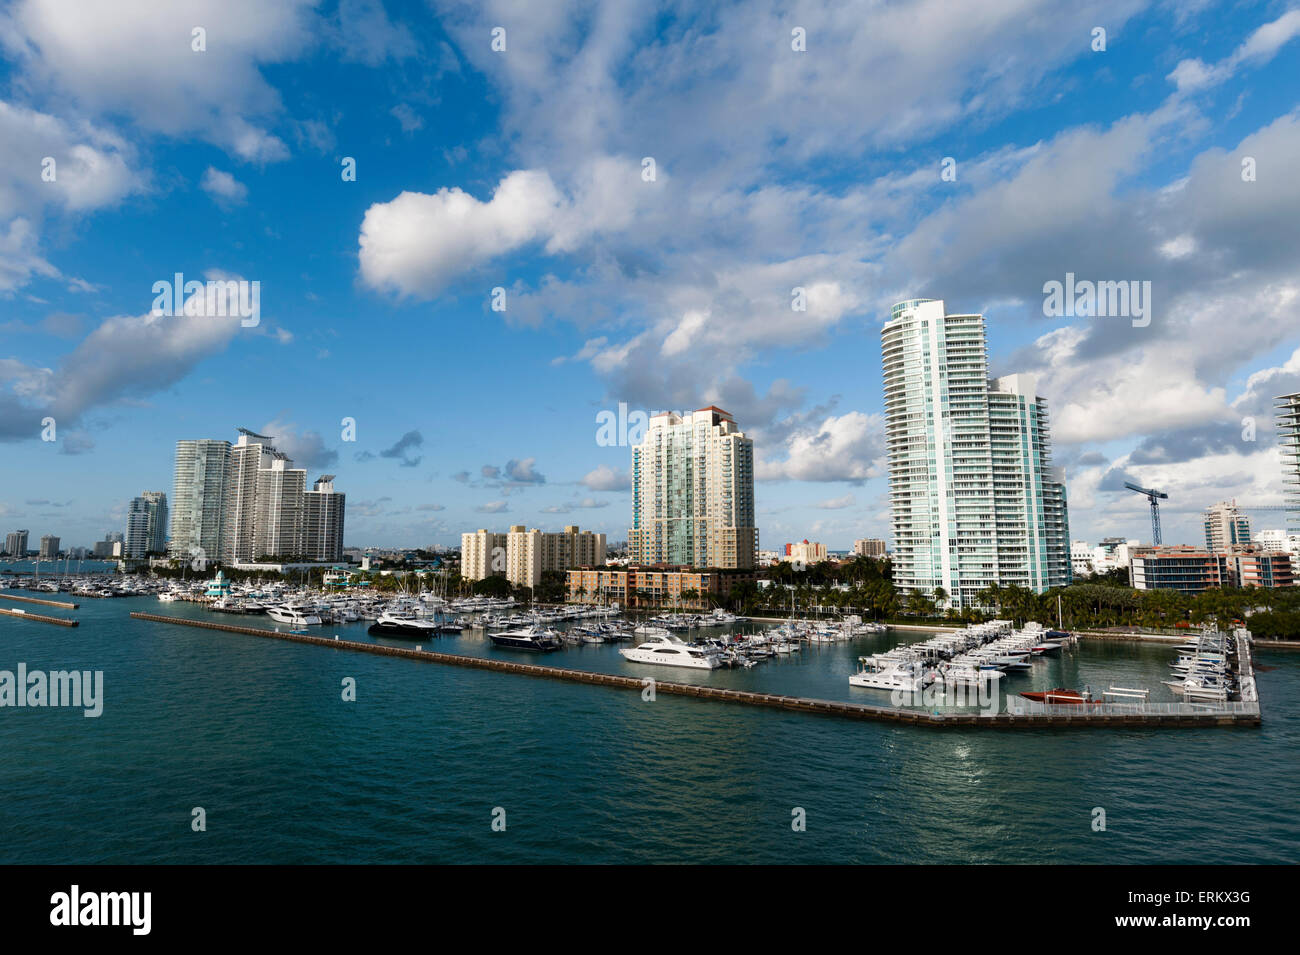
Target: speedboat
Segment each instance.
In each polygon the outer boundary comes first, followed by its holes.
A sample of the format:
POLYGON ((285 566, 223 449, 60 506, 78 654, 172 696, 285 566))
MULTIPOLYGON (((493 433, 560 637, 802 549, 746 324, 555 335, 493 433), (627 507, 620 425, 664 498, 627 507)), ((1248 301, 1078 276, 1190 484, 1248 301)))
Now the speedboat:
POLYGON ((702 669, 713 669, 722 665, 716 653, 689 645, 670 635, 657 635, 636 647, 622 649, 618 652, 631 662, 702 669))
POLYGON ((1086 704, 1098 702, 1092 698, 1091 690, 1080 691, 1063 688, 1055 688, 1047 691, 1035 691, 1023 692, 1019 695, 1032 701, 1051 704, 1086 704))

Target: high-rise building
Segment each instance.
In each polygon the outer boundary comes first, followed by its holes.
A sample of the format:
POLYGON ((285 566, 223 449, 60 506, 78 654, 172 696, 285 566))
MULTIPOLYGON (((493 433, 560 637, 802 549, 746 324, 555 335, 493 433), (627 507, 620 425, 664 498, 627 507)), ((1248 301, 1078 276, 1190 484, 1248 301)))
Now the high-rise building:
POLYGON ((11 557, 25 557, 27 553, 29 534, 29 530, 23 529, 7 533, 6 537, 5 554, 11 557))
POLYGON ((887 542, 880 539, 856 539, 853 546, 853 554, 860 556, 882 558, 887 555, 887 542))
POLYGON ((147 491, 132 500, 128 506, 126 531, 124 537, 124 553, 126 557, 143 558, 149 553, 163 553, 166 546, 167 520, 167 500, 164 491, 147 491))
POLYGON ((507 534, 490 532, 485 529, 480 529, 476 532, 462 534, 461 555, 461 577, 472 580, 481 580, 491 576, 505 576, 506 558, 507 534))
POLYGON ((1300 525, 1300 392, 1287 395, 1279 396, 1275 399, 1277 428, 1281 450, 1284 489, 1288 508, 1286 521, 1291 525, 1300 525))
POLYGON ((177 445, 168 552, 170 556, 187 559, 200 555, 209 560, 216 560, 221 553, 223 513, 231 445, 227 440, 179 440, 177 445))
POLYGON ((1204 523, 1206 546, 1210 551, 1218 552, 1233 547, 1248 545, 1251 541, 1250 519, 1238 510, 1234 502, 1219 502, 1208 508, 1205 513, 1204 523))
POLYGON ((52 535, 46 535, 41 537, 39 555, 41 559, 53 559, 57 557, 59 553, 60 543, 60 537, 52 535))
POLYGON ((277 451, 269 467, 258 468, 257 475, 253 552, 254 559, 270 557, 301 559, 304 549, 304 499, 306 492, 306 470, 292 468, 292 462, 277 451))
POLYGON ((333 491, 333 475, 326 474, 317 479, 311 491, 305 492, 303 513, 304 535, 303 555, 307 560, 324 561, 338 561, 343 559, 343 545, 345 502, 345 493, 333 491))
POLYGON ((1021 586, 1038 593, 1072 580, 1066 494, 1062 473, 1052 467, 1048 410, 1032 376, 1012 375, 989 381, 984 320, 979 314, 948 315, 941 300, 916 299, 896 304, 882 330, 886 431, 894 541, 894 582, 902 589, 930 593, 942 587, 952 607, 972 606, 979 592, 992 584, 1021 586))
POLYGON ((546 532, 521 525, 513 525, 506 534, 497 534, 482 530, 462 535, 461 575, 469 579, 480 580, 490 576, 505 576, 513 585, 526 587, 539 585, 545 572, 566 570, 578 567, 604 565, 606 556, 606 535, 582 530, 576 525, 567 526, 560 532, 546 532))
MULTIPOLYGON (((259 475, 262 470, 270 468, 280 455, 273 446, 271 438, 240 428, 237 442, 231 446, 223 509, 221 561, 228 564, 239 561, 251 561, 262 555, 255 532, 259 516, 259 475)), ((280 556, 280 551, 274 551, 275 556, 280 556)))
POLYGON ((701 568, 746 569, 756 567, 759 535, 754 523, 753 441, 739 430, 730 414, 712 405, 683 417, 669 411, 650 418, 643 442, 632 450, 633 517, 628 540, 630 561, 640 564, 669 564, 701 568))

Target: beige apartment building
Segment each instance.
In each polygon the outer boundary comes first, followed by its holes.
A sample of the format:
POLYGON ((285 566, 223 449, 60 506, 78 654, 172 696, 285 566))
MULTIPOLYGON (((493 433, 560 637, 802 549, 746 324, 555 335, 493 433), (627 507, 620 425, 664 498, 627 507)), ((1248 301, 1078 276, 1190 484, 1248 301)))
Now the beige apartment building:
POLYGON ((580 566, 604 565, 606 555, 606 534, 582 530, 576 525, 567 526, 560 532, 547 532, 515 524, 504 534, 490 532, 484 529, 462 535, 461 575, 467 579, 478 580, 495 575, 504 575, 512 585, 530 587, 540 584, 544 571, 561 571, 580 566))
POLYGON ((885 557, 887 553, 887 546, 886 541, 879 539, 858 539, 854 541, 853 551, 854 555, 880 558, 885 557))

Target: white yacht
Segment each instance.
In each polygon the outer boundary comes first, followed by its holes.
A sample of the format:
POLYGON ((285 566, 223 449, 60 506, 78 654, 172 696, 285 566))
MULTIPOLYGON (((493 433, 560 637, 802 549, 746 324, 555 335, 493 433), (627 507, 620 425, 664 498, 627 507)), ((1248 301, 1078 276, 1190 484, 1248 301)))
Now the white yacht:
POLYGON ((288 604, 273 606, 267 609, 268 616, 281 623, 297 626, 320 625, 322 621, 321 617, 302 608, 288 604))
POLYGON ((897 690, 919 692, 934 679, 934 671, 928 671, 920 660, 910 656, 893 653, 885 653, 859 657, 861 670, 849 678, 850 685, 860 687, 893 691, 897 690))
POLYGON ((417 617, 411 610, 391 609, 380 615, 368 629, 370 635, 385 635, 419 637, 427 636, 432 637, 438 634, 438 626, 435 622, 417 617))
POLYGON ((717 655, 699 648, 693 647, 669 634, 651 636, 646 642, 632 648, 619 649, 619 653, 631 662, 704 669, 713 669, 719 667, 721 663, 717 655))

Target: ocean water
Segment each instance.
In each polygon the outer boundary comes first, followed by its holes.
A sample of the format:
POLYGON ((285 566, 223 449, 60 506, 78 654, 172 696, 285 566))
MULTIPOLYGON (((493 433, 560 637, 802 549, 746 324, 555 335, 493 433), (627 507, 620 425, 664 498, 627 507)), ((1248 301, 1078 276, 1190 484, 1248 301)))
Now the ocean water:
MULTIPOLYGON (((337 651, 129 619, 132 609, 274 628, 270 619, 227 616, 150 599, 82 600, 77 630, 0 618, 0 670, 103 670, 104 715, 88 720, 79 709, 0 708, 0 863, 680 862, 727 863, 1215 863, 1300 861, 1300 651, 1257 652, 1264 721, 1262 728, 1002 731, 895 726, 666 696, 645 703, 637 693, 337 651), (357 702, 342 701, 342 680, 356 680, 357 702), (205 810, 207 831, 191 831, 193 808, 205 810), (1105 809, 1106 831, 1093 831, 1096 808, 1105 809), (791 828, 798 810, 807 821, 803 832, 791 828)), ((874 700, 884 695, 847 686, 857 656, 921 635, 897 632, 769 661, 749 670, 656 672, 658 677, 833 699, 874 700)), ((1144 644, 1087 643, 1010 681, 1009 691, 1052 686, 1152 686, 1161 700, 1170 649, 1144 644)), ((574 647, 546 656, 545 663, 646 676, 652 668, 625 663, 612 645, 574 647)), ((537 659, 492 647, 481 634, 470 632, 428 644, 440 651, 537 659)), ((311 629, 347 639, 369 639, 359 625, 311 629)))

